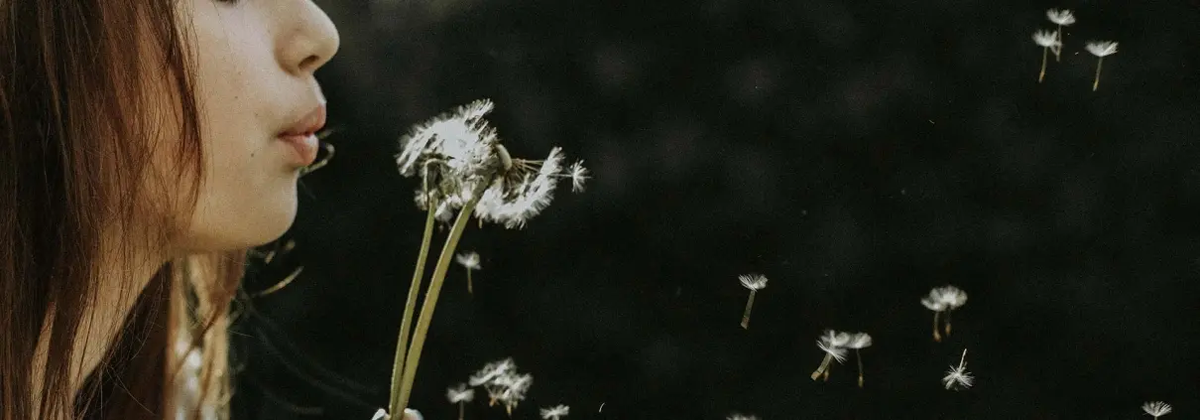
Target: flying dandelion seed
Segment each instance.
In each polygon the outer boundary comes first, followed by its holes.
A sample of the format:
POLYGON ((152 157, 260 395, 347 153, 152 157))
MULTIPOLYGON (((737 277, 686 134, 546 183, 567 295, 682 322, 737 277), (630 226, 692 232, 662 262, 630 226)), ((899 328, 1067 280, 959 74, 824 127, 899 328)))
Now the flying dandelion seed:
POLYGON ((1098 60, 1093 87, 1093 91, 1097 91, 1100 78, 1102 65, 1104 57, 1117 53, 1118 42, 1110 41, 1091 41, 1086 44, 1086 49, 1093 55, 1098 57, 1098 60))
POLYGON ((473 289, 472 272, 481 269, 480 258, 479 254, 475 252, 467 252, 458 254, 455 258, 456 262, 464 267, 467 272, 467 287, 469 294, 473 294, 473 289))
POLYGON ((825 354, 822 363, 812 374, 810 379, 815 380, 823 375, 827 382, 829 375, 830 363, 835 360, 839 363, 844 362, 847 352, 845 346, 850 343, 851 338, 849 334, 832 330, 828 330, 817 340, 817 345, 825 354))
POLYGON ((931 311, 934 311, 933 324, 933 338, 935 342, 940 342, 942 338, 939 329, 940 331, 939 317, 942 311, 946 310, 946 305, 937 294, 937 289, 933 289, 928 296, 923 297, 921 300, 921 304, 931 311))
POLYGON ((965 356, 967 351, 965 348, 959 363, 958 367, 951 366, 946 375, 942 380, 947 390, 954 389, 956 390, 969 388, 973 385, 974 377, 966 369, 965 356))
POLYGON ((1038 80, 1039 84, 1043 81, 1046 69, 1047 60, 1049 51, 1053 50, 1057 56, 1062 45, 1059 39, 1057 31, 1053 32, 1042 30, 1038 30, 1033 35, 1034 42, 1039 46, 1043 47, 1043 53, 1041 67, 1038 80))
POLYGON ((516 367, 515 363, 512 358, 507 358, 493 362, 487 364, 469 378, 468 383, 472 386, 481 386, 493 381, 498 377, 511 374, 515 371, 516 367))
POLYGON ((490 406, 497 402, 501 403, 505 406, 507 414, 511 417, 513 410, 526 398, 526 394, 532 383, 533 377, 528 374, 516 375, 518 374, 507 374, 495 378, 491 383, 486 386, 491 398, 489 405, 490 406))
POLYGON ((570 166, 569 171, 569 176, 572 181, 572 191, 577 193, 583 191, 585 187, 585 182, 590 178, 588 169, 583 166, 583 161, 577 161, 570 166))
POLYGON ((846 346, 846 348, 855 350, 858 367, 858 385, 861 389, 864 385, 863 366, 860 353, 861 349, 869 347, 873 344, 871 336, 869 334, 860 332, 852 335, 850 340, 846 346))
POLYGON ((945 305, 946 316, 945 321, 945 335, 950 336, 952 327, 951 320, 951 316, 954 310, 964 305, 967 301, 968 296, 965 292, 951 285, 949 285, 939 288, 939 295, 942 301, 945 305))
POLYGON ((461 383, 456 386, 447 389, 446 396, 450 403, 458 405, 459 416, 459 420, 463 420, 464 417, 465 403, 473 401, 475 394, 475 390, 468 388, 466 384, 461 383))
POLYGON ((494 109, 494 103, 485 99, 470 103, 415 127, 400 139, 400 151, 396 155, 397 169, 405 177, 419 176, 421 181, 414 198, 418 207, 426 211, 426 224, 404 310, 394 362, 389 407, 394 412, 406 406, 409 400, 427 333, 449 265, 469 219, 474 216, 480 221, 501 224, 510 229, 520 228, 550 205, 559 178, 571 178, 575 190, 581 190, 588 174, 581 161, 572 166, 570 174, 563 171, 563 149, 554 146, 545 160, 514 159, 484 117, 494 109), (454 219, 435 266, 415 327, 410 327, 436 220, 448 221, 454 219))
POLYGON ((560 420, 560 418, 569 415, 570 407, 566 405, 561 405, 561 404, 554 407, 544 408, 541 409, 540 412, 541 417, 546 420, 560 420))
POLYGON ((1156 419, 1172 412, 1172 406, 1162 401, 1153 401, 1151 402, 1147 402, 1140 407, 1147 414, 1152 416, 1156 419))
POLYGON ((733 413, 727 417, 727 420, 759 420, 758 416, 752 415, 746 415, 737 413, 733 413))
POLYGON ((742 329, 748 329, 752 308, 757 291, 766 287, 768 280, 765 276, 758 274, 749 274, 739 276, 739 280, 742 286, 750 290, 750 292, 741 323, 742 329))
POLYGON ((950 334, 951 330, 950 315, 954 309, 965 305, 967 298, 967 294, 963 291, 953 286, 948 285, 941 287, 933 288, 926 296, 921 299, 921 304, 931 311, 934 311, 933 326, 933 335, 934 341, 939 342, 943 339, 940 330, 939 317, 942 312, 946 312, 945 329, 946 335, 950 334))
POLYGON ((1066 9, 1062 10, 1050 9, 1046 11, 1047 18, 1053 23, 1059 26, 1058 27, 1055 33, 1059 47, 1055 52, 1056 62, 1061 61, 1061 57, 1062 33, 1064 26, 1069 26, 1076 22, 1076 20, 1071 10, 1066 9))

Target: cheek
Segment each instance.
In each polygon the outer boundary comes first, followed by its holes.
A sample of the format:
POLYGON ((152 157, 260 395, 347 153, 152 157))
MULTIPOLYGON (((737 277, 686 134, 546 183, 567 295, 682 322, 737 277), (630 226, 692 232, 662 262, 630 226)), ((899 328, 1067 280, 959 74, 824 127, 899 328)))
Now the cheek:
POLYGON ((263 37, 250 32, 235 20, 226 22, 234 26, 210 30, 199 29, 197 42, 196 97, 201 113, 205 176, 184 247, 195 252, 245 248, 269 242, 279 237, 290 227, 295 217, 297 204, 296 181, 299 174, 279 161, 280 146, 274 138, 274 129, 267 121, 270 99, 263 86, 269 86, 271 58, 269 44, 255 40, 263 37))

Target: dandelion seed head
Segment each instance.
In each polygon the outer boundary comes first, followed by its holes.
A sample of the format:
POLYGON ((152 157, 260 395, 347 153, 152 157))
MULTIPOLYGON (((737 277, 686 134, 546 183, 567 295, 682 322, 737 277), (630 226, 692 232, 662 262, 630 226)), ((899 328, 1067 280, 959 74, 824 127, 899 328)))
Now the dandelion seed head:
POLYGON ((851 338, 845 347, 852 349, 861 349, 869 347, 873 344, 871 336, 869 334, 860 332, 852 335, 851 338))
POLYGON ((1145 413, 1156 418, 1168 414, 1172 412, 1172 406, 1162 401, 1153 401, 1144 403, 1141 407, 1145 413))
POLYGON ((741 285, 744 287, 751 290, 760 290, 766 287, 768 280, 764 275, 758 274, 747 274, 738 276, 741 285))
POLYGON ((1092 54, 1098 57, 1103 57, 1117 53, 1118 42, 1110 41, 1088 41, 1085 48, 1092 54))
POLYGON ((1060 10, 1056 9, 1050 9, 1046 11, 1046 15, 1049 20, 1057 25, 1068 26, 1076 22, 1076 20, 1071 10, 1067 9, 1060 10))
POLYGON ((1062 46, 1057 36, 1059 35, 1058 31, 1038 30, 1033 35, 1034 42, 1039 46, 1047 48, 1056 48, 1062 46))
POLYGON ((417 200, 418 207, 426 209, 427 202, 431 197, 440 203, 448 203, 453 208, 459 208, 472 199, 476 186, 489 180, 502 164, 496 150, 499 145, 499 140, 494 129, 482 118, 494 108, 491 101, 484 99, 472 103, 418 125, 400 139, 400 151, 395 159, 401 175, 422 177, 422 183, 417 200))
POLYGON ((496 178, 490 187, 485 190, 479 201, 475 210, 476 217, 489 222, 504 224, 506 228, 513 229, 522 228, 529 219, 537 215, 551 203, 557 180, 561 175, 563 155, 561 147, 554 147, 544 161, 529 161, 514 159, 514 167, 503 176, 496 178))
POLYGON ((543 408, 540 410, 540 414, 543 419, 557 419, 561 417, 569 415, 570 407, 566 405, 560 405, 562 404, 553 407, 543 408))
POLYGON ((475 394, 475 390, 469 388, 464 384, 459 383, 456 387, 447 388, 446 396, 450 403, 455 404, 462 402, 469 402, 473 401, 475 394))
POLYGON ((472 251, 457 254, 455 257, 456 262, 469 270, 481 270, 481 259, 478 253, 472 251))

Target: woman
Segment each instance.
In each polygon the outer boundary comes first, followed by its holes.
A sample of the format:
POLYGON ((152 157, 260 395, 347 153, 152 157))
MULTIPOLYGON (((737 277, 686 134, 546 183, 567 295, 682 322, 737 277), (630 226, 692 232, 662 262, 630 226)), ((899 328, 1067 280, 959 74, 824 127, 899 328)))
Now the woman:
POLYGON ((337 53, 338 33, 326 15, 309 0, 0 0, 0 420, 217 418, 226 416, 230 382, 226 330, 229 304, 240 280, 245 249, 277 239, 292 224, 297 206, 296 183, 301 169, 316 159, 316 132, 324 122, 324 100, 313 73, 337 53))

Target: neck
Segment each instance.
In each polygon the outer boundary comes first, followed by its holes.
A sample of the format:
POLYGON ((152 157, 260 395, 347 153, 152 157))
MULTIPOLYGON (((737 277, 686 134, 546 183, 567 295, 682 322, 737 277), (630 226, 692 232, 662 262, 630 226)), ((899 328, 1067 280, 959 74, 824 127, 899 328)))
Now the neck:
MULTIPOLYGON (((67 389, 70 397, 64 409, 70 410, 74 403, 74 396, 79 393, 87 377, 99 366, 121 330, 138 297, 149 283, 152 277, 165 261, 141 257, 131 264, 102 264, 94 288, 94 299, 83 313, 76 336, 72 340, 72 359, 68 361, 67 389)), ((53 330, 56 305, 52 302, 36 346, 32 379, 34 402, 41 401, 41 389, 49 355, 49 345, 53 330)), ((43 418, 59 418, 55 415, 43 418)), ((99 255, 115 255, 105 253, 99 255)))

